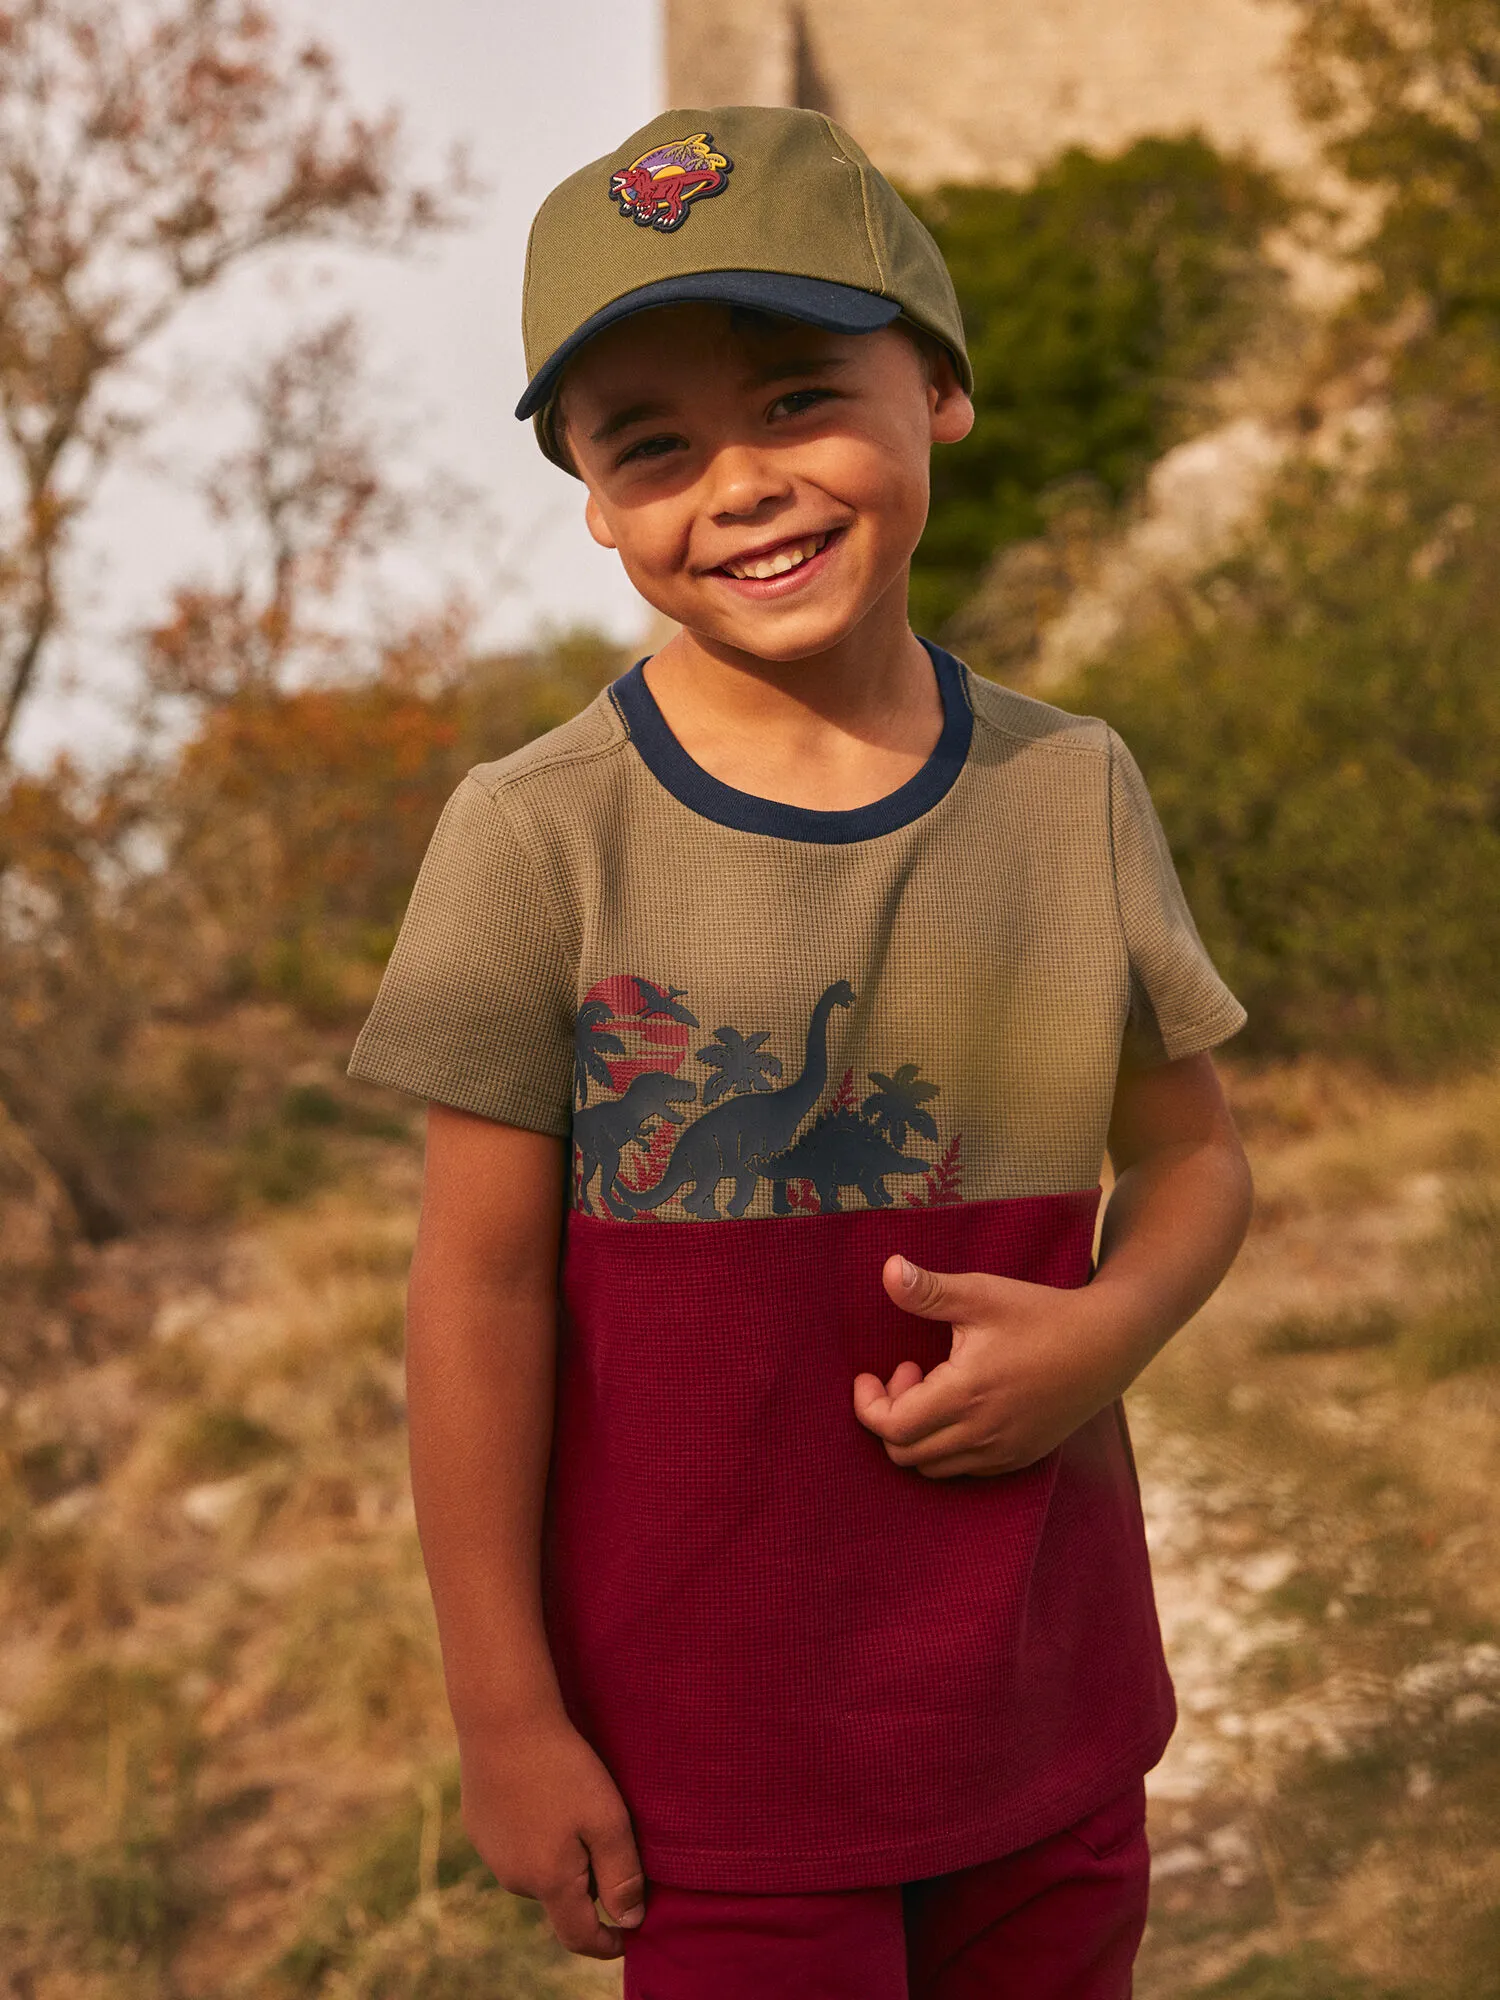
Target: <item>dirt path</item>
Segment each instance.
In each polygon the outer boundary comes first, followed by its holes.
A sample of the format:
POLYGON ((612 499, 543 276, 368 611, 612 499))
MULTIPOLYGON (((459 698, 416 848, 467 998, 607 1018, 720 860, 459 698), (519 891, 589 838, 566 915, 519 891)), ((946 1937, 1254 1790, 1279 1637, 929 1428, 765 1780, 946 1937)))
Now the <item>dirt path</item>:
POLYGON ((1420 1313, 1412 1249, 1441 1231, 1446 1205, 1473 1177, 1470 1135, 1489 1107, 1465 1097, 1361 1107, 1306 1136, 1275 1132, 1257 1145, 1264 1214, 1238 1267, 1214 1303, 1150 1371, 1131 1398, 1161 1615, 1181 1707, 1179 1731, 1150 1783, 1155 1913, 1140 1969, 1141 2000, 1181 2000, 1208 1991, 1265 2000, 1394 1995, 1473 2000, 1500 1991, 1500 1870, 1495 1851, 1500 1795, 1500 1654, 1495 1546, 1500 1399, 1493 1370, 1459 1371, 1432 1381, 1405 1329, 1420 1313))

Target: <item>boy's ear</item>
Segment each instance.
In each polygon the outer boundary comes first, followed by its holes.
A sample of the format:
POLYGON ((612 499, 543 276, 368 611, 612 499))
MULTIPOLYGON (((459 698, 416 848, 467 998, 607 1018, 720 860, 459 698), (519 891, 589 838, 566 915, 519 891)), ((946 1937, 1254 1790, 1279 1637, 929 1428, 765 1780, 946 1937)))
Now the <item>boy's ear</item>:
POLYGON ((957 443, 968 435, 975 423, 975 411, 970 397, 960 383, 951 356, 934 342, 929 352, 929 400, 932 442, 937 443, 957 443))
POLYGON ((592 538, 603 548, 613 550, 619 546, 594 495, 590 490, 585 507, 585 521, 592 538))

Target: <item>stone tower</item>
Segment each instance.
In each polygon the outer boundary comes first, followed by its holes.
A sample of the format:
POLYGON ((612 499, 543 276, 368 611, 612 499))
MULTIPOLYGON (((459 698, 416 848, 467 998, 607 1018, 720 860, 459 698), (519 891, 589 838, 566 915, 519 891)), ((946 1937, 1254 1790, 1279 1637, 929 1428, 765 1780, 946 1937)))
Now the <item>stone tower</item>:
POLYGON ((886 171, 917 186, 953 181, 1016 181, 1069 143, 1112 152, 1145 133, 1170 134, 1197 129, 1223 148, 1252 150, 1268 163, 1296 169, 1311 155, 1280 68, 1294 15, 1286 0, 955 0, 919 5, 910 0, 665 0, 668 102, 702 107, 735 102, 798 104, 825 111, 846 126, 886 171))

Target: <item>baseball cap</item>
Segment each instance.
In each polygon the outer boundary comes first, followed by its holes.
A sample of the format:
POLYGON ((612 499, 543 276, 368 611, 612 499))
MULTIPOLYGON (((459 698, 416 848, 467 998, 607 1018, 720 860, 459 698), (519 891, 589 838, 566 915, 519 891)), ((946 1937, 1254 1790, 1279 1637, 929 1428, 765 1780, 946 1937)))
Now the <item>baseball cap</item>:
POLYGON ((845 333, 867 333, 903 317, 949 350, 965 390, 973 388, 960 312, 949 272, 931 235, 849 135, 822 113, 790 107, 733 106, 666 111, 554 189, 537 211, 528 242, 522 311, 528 384, 514 414, 533 420, 543 452, 571 472, 551 430, 552 405, 563 371, 587 340, 635 313, 667 305, 704 301, 749 307, 845 333))

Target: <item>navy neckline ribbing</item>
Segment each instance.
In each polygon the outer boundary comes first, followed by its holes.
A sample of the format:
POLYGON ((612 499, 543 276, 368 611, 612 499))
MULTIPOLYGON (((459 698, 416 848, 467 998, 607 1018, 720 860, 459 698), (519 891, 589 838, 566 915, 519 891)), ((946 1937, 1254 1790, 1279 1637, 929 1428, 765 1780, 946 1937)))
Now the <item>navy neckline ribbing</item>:
POLYGON ((973 721, 960 663, 941 648, 921 640, 934 665, 945 717, 938 742, 923 767, 895 791, 862 807, 831 812, 795 806, 743 792, 716 779, 688 755, 669 728, 644 678, 645 658, 639 661, 608 689, 634 746, 651 773, 679 802, 701 816, 734 830, 821 844, 840 844, 873 838, 898 830, 932 809, 955 784, 969 752, 973 721))

